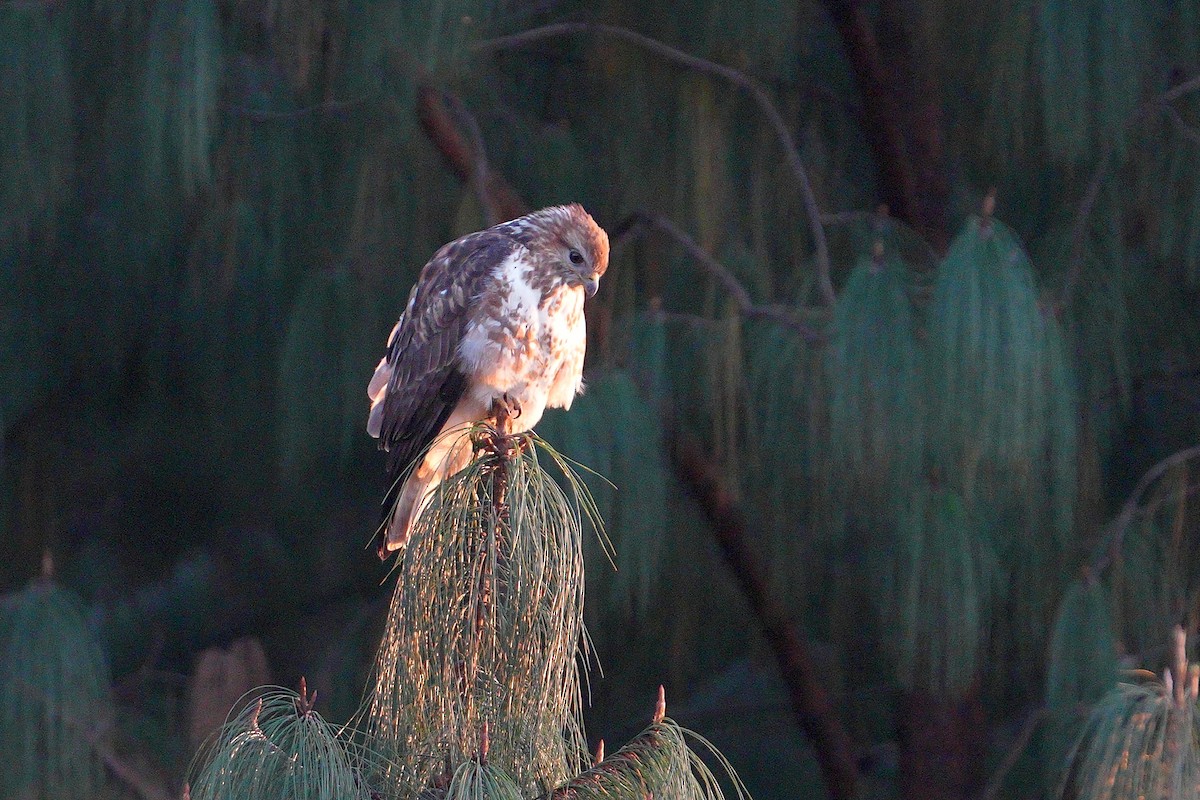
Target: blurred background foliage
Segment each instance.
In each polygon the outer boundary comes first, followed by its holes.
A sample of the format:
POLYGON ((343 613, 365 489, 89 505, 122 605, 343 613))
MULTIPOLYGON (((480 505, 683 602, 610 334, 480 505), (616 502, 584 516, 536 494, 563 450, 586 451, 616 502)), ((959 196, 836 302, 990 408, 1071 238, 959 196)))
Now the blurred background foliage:
POLYGON ((382 459, 365 433, 366 381, 420 266, 440 244, 518 208, 578 200, 613 234, 613 264, 589 312, 588 391, 568 414, 548 413, 539 433, 583 466, 616 549, 616 572, 595 541, 589 543, 587 622, 605 675, 590 684, 589 735, 622 742, 643 728, 652 687, 665 682, 676 718, 714 739, 758 798, 832 794, 812 729, 801 730, 757 607, 745 598, 673 453, 679 439, 699 442, 763 567, 764 584, 809 650, 833 719, 848 733, 859 794, 876 797, 1118 796, 1112 786, 1178 795, 1180 785, 1141 775, 1106 785, 1079 778, 1132 751, 1151 753, 1196 791, 1197 754, 1190 708, 1174 711, 1169 687, 1117 683, 1123 669, 1163 670, 1173 625, 1200 633, 1200 537, 1193 449, 1200 434, 1200 1, 1027 0, 981 6, 961 0, 684 0, 678 3, 554 0, 67 0, 0 3, 0 588, 0 790, 5 798, 177 794, 195 746, 247 688, 306 675, 326 720, 347 720, 358 705, 385 622, 387 574, 367 550, 383 492, 382 459), (42 713, 21 699, 28 689, 52 698, 42 713), (37 577, 49 551, 55 577, 37 577))

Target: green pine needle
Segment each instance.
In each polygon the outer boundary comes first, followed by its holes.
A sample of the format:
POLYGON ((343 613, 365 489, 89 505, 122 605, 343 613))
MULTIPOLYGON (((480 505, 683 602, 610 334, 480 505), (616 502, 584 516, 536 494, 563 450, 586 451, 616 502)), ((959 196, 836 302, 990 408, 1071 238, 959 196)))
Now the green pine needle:
POLYGON ((935 693, 961 694, 978 676, 982 665, 984 638, 990 621, 997 579, 997 563, 988 538, 968 514, 961 498, 950 490, 919 488, 897 527, 895 545, 886 549, 894 556, 893 575, 880 594, 885 619, 890 617, 898 633, 898 674, 902 685, 935 693))
MULTIPOLYGON (((615 368, 589 379, 587 392, 575 400, 570 412, 549 412, 538 428, 540 434, 573 455, 571 459, 590 466, 580 473, 605 522, 616 555, 615 576, 606 563, 596 563, 607 572, 600 584, 605 605, 627 609, 647 609, 661 577, 666 555, 666 515, 668 472, 664 461, 662 435, 656 412, 642 397, 629 373, 615 368)), ((594 592, 598 583, 593 579, 591 586, 594 592)))
POLYGON ((84 612, 76 596, 47 579, 37 579, 21 591, 0 599, 0 750, 5 761, 0 773, 0 797, 34 800, 90 800, 97 795, 105 775, 94 745, 114 720, 107 661, 95 636, 84 620, 84 612))
POLYGON ((346 730, 333 727, 311 708, 311 699, 279 687, 268 687, 217 733, 198 757, 199 767, 190 785, 190 797, 198 800, 369 800, 371 793, 360 772, 360 758, 365 755, 351 744, 346 730))
MULTIPOLYGON (((970 502, 1013 496, 1025 498, 1029 520, 1038 519, 1037 490, 1054 511, 1056 539, 1063 542, 1071 531, 1075 493, 1076 421, 1073 367, 1057 320, 1038 303, 1031 264, 1013 233, 997 220, 974 217, 957 236, 939 268, 930 315, 929 338, 930 421, 928 428, 932 452, 939 462, 951 466, 956 485, 963 487, 970 502)), ((1036 542, 1043 530, 1034 523, 1022 526, 1036 542)))
POLYGON ((1113 631, 1111 607, 1103 585, 1092 579, 1079 579, 1072 583, 1063 596, 1054 625, 1046 674, 1045 700, 1049 714, 1042 743, 1046 764, 1046 774, 1052 785, 1058 782, 1066 755, 1080 734, 1087 715, 1094 704, 1116 685, 1117 673, 1117 646, 1113 631))
POLYGON ((222 40, 216 5, 209 0, 183 0, 183 2, 157 4, 150 24, 149 49, 143 80, 143 139, 145 175, 151 186, 161 188, 177 182, 188 196, 211 178, 210 151, 216 129, 216 112, 223 68, 222 40))
POLYGON ((586 660, 583 620, 583 568, 581 529, 585 516, 600 530, 593 502, 565 459, 531 434, 519 434, 508 440, 514 449, 480 442, 487 429, 478 425, 469 435, 480 448, 470 466, 441 484, 422 513, 397 564, 397 584, 375 670, 374 685, 363 711, 367 733, 390 760, 383 779, 414 793, 426 788, 447 758, 454 765, 475 755, 483 726, 490 726, 490 761, 506 769, 526 792, 564 781, 585 752, 578 667, 586 660), (543 455, 566 476, 566 492, 541 464, 543 455))
POLYGON ((749 800, 748 792, 726 759, 706 739, 667 718, 652 724, 622 748, 551 792, 552 800, 617 800, 623 798, 659 798, 663 800, 723 800, 724 796, 719 780, 687 743, 688 738, 693 739, 712 755, 730 780, 739 800, 749 800))
POLYGON ((445 794, 444 800, 524 800, 525 796, 515 781, 503 769, 491 764, 486 764, 474 759, 469 759, 460 764, 454 772, 445 794))
POLYGON ((920 473, 922 457, 922 406, 919 361, 912 310, 904 284, 905 266, 893 257, 862 258, 854 268, 835 306, 825 364, 829 394, 829 429, 831 482, 837 497, 856 506, 888 508, 906 494, 914 474, 920 473))
POLYGON ((1069 759, 1069 764, 1060 789, 1061 797, 1085 800, 1175 800, 1200 794, 1200 733, 1194 697, 1178 707, 1162 683, 1154 681, 1138 685, 1122 683, 1106 695, 1093 711, 1069 759))
POLYGON ((0 247, 25 242, 38 224, 46 224, 45 233, 53 233, 60 201, 64 199, 72 173, 74 131, 67 40, 72 13, 66 8, 57 9, 35 3, 7 3, 0 5, 0 41, 4 41, 4 52, 0 59, 0 128, 5 134, 0 139, 0 247))
POLYGON ((1095 702, 1113 686, 1117 669, 1117 651, 1112 622, 1111 607, 1104 588, 1097 580, 1080 579, 1073 582, 1064 594, 1054 626, 1046 679, 1046 702, 1053 709, 1067 710, 1095 702))
POLYGON ((294 305, 279 360, 278 429, 281 471, 286 480, 297 485, 329 471, 329 455, 334 453, 337 465, 344 469, 356 447, 362 447, 363 401, 363 375, 369 373, 386 333, 379 325, 374 299, 347 269, 316 270, 305 279, 294 305))

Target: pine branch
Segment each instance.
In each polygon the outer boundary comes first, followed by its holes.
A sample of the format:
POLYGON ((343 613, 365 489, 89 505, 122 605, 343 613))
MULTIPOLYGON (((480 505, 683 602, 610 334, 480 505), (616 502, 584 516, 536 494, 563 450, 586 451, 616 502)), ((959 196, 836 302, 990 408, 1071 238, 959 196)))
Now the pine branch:
POLYGON ((1124 537, 1134 518, 1140 509, 1139 502, 1142 496, 1150 487, 1171 468, 1200 456, 1200 444, 1179 451, 1158 462, 1144 474, 1126 500, 1116 518, 1107 526, 1099 553, 1084 569, 1094 575, 1099 575, 1115 560, 1122 547, 1124 537))
MULTIPOLYGON (((1097 163, 1075 216, 1071 236, 1071 252, 1068 272, 1060 294, 1054 306, 1055 313, 1060 314, 1069 304, 1082 272, 1088 222, 1098 200, 1102 186, 1108 175, 1118 148, 1117 137, 1113 138, 1105 148, 1097 163)), ((1200 89, 1200 76, 1179 84, 1136 108, 1123 123, 1122 130, 1132 127, 1158 111, 1177 114, 1171 103, 1200 89)))
POLYGON ((1047 715, 1046 707, 1040 706, 1030 711, 1002 761, 990 777, 983 792, 980 796, 980 800, 994 800, 999 794, 1005 779, 1027 748, 1040 723, 1047 715))
POLYGON ((492 194, 488 190, 487 180, 492 173, 488 163, 484 141, 477 121, 459 97, 448 92, 441 92, 443 99, 460 121, 470 137, 473 153, 470 183, 485 214, 485 223, 489 227, 503 221, 500 217, 500 211, 492 201, 492 194))
POLYGON ((733 299, 741 315, 749 319, 762 319, 776 322, 795 331, 810 343, 823 341, 823 335, 808 323, 796 310, 784 305, 774 304, 763 305, 755 304, 746 289, 728 269, 705 250, 671 220, 664 216, 642 212, 636 212, 615 228, 615 248, 651 230, 659 231, 684 248, 697 266, 710 275, 733 299))
POLYGON ((758 619, 776 658, 798 722, 813 745, 830 798, 855 798, 859 778, 850 737, 834 710, 830 697, 822 684, 805 640, 799 635, 787 609, 771 590, 765 569, 752 549, 744 518, 716 471, 685 433, 678 429, 669 432, 673 437, 672 460, 677 474, 696 500, 709 522, 725 557, 758 619))
POLYGON ((887 40, 881 40, 862 0, 826 0, 825 4, 839 32, 863 99, 864 134, 875 156, 884 201, 895 215, 916 229, 939 254, 945 252, 950 240, 948 216, 950 194, 943 146, 945 135, 940 102, 930 77, 920 71, 913 42, 905 29, 906 13, 897 0, 886 0, 880 4, 881 32, 887 40))
MULTIPOLYGON (((417 114, 422 128, 454 172, 463 182, 474 185, 489 219, 503 221, 517 218, 531 210, 500 174, 489 169, 483 157, 484 151, 481 138, 476 139, 476 146, 472 147, 461 135, 453 117, 446 109, 444 99, 454 97, 426 85, 417 90, 417 114)), ((462 102, 451 99, 460 107, 462 102)))
POLYGON ((499 37, 477 43, 474 48, 483 52, 519 48, 543 40, 578 34, 589 34, 617 39, 633 45, 682 67, 723 79, 747 94, 766 117, 784 151, 787 162, 799 185, 816 251, 816 264, 819 289, 823 305, 832 306, 835 299, 827 240, 820 219, 820 211, 807 170, 783 118, 765 90, 753 79, 739 70, 689 54, 649 37, 623 27, 594 23, 555 23, 508 36, 499 37))

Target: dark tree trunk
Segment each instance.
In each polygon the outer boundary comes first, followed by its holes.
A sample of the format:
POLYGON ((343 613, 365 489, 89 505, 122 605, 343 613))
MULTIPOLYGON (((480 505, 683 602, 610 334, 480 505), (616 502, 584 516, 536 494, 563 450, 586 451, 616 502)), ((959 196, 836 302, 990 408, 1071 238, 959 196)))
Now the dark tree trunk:
MULTIPOLYGON (((920 14, 908 0, 880 0, 874 21, 863 0, 826 0, 826 5, 838 29, 861 94, 865 134, 876 160, 882 201, 888 205, 890 213, 915 228, 939 254, 944 253, 950 241, 949 196, 943 113, 939 93, 931 71, 921 62, 911 24, 920 14)), ((917 800, 959 799, 970 795, 978 782, 984 744, 982 710, 977 690, 960 700, 923 693, 911 693, 902 700, 900 755, 901 797, 917 800)))
POLYGON ((797 631, 788 610, 771 590, 766 570, 753 548, 741 514, 717 473, 695 444, 677 436, 671 451, 676 472, 697 501, 709 522, 729 566, 762 627, 763 633, 773 652, 789 694, 795 717, 812 746, 830 798, 849 800, 857 796, 859 777, 851 740, 836 711, 825 687, 820 680, 806 641, 797 631))
POLYGON ((826 5, 839 32, 862 98, 864 132, 877 166, 881 201, 887 204, 890 213, 915 228, 939 254, 946 251, 950 238, 948 215, 949 191, 945 154, 943 112, 935 80, 919 59, 915 38, 907 25, 920 14, 904 0, 883 0, 879 3, 878 26, 872 23, 863 0, 826 0, 826 5))

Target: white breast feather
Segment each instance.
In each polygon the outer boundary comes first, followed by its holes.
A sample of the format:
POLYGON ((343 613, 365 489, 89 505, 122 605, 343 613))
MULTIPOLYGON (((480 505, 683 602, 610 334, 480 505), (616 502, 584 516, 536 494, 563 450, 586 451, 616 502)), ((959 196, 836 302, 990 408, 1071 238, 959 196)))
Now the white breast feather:
POLYGON ((581 375, 585 337, 582 307, 583 287, 557 286, 543 305, 540 291, 524 278, 530 268, 529 254, 523 247, 503 261, 493 274, 493 281, 488 291, 499 292, 500 302, 488 313, 480 314, 469 326, 459 346, 462 367, 471 379, 470 393, 485 408, 504 394, 521 405, 521 415, 513 421, 514 430, 527 430, 536 425, 546 407, 569 407, 571 400, 582 387, 581 375))

